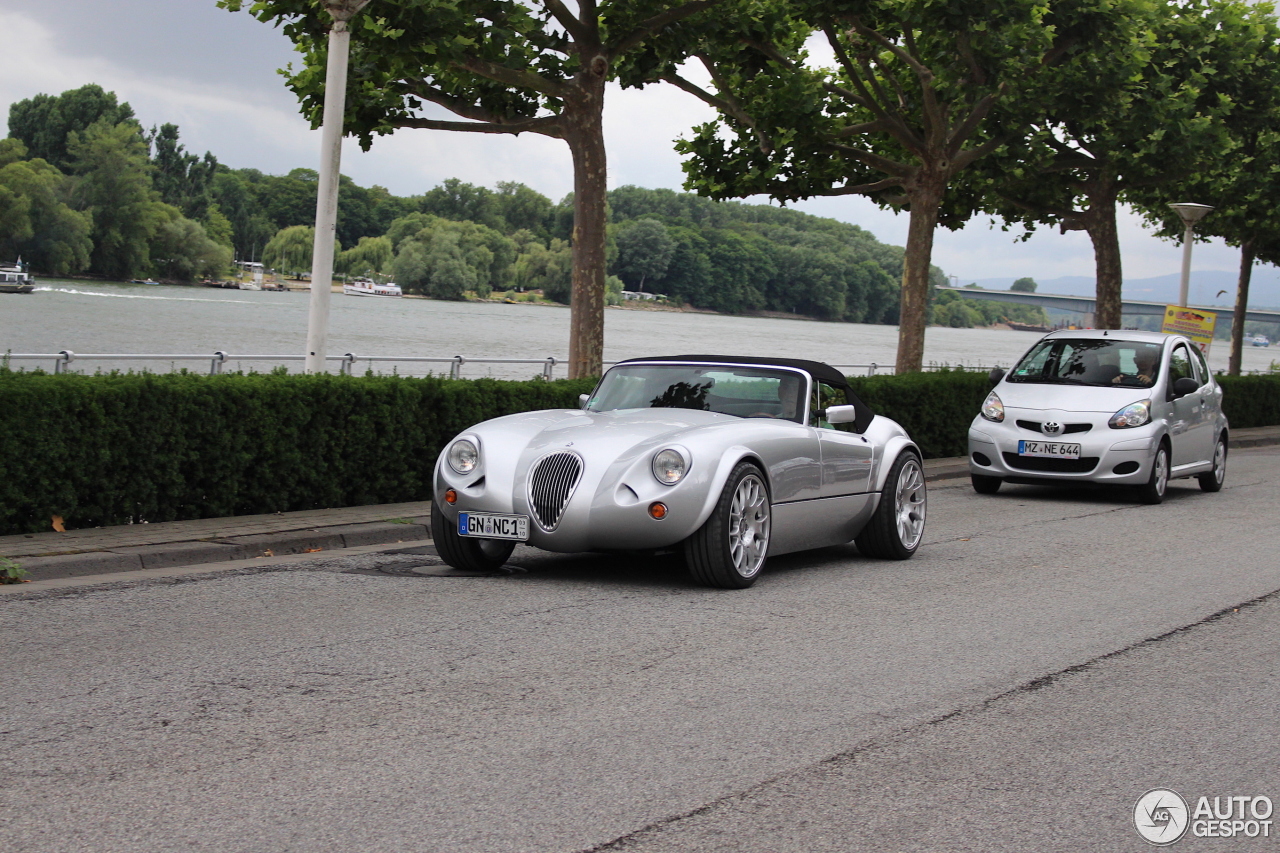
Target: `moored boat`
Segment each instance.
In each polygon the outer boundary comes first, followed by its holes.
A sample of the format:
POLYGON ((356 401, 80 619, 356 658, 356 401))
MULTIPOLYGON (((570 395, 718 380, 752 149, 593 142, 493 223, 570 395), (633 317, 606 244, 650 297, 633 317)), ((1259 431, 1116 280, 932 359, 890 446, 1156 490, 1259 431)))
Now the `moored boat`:
POLYGON ((361 277, 343 284, 343 293, 347 295, 368 296, 399 297, 403 295, 401 288, 393 282, 382 284, 375 282, 370 279, 361 277))
POLYGON ((23 268, 21 262, 14 264, 6 264, 0 265, 0 293, 31 293, 35 287, 35 281, 23 268))

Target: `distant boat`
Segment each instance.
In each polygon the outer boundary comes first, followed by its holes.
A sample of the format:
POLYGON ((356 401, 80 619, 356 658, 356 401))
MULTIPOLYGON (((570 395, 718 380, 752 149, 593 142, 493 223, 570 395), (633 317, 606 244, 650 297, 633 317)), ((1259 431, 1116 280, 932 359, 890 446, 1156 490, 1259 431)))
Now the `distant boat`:
POLYGON ((22 267, 20 263, 9 265, 0 265, 0 293, 31 293, 35 287, 35 281, 22 267))
POLYGON ((239 290, 252 291, 261 291, 263 288, 257 281, 242 281, 239 285, 239 290))
POLYGON ((1267 336, 1259 334, 1252 337, 1250 340, 1251 345, 1257 347, 1270 347, 1271 342, 1267 336))
POLYGON ((1006 325, 1013 330, 1046 333, 1053 330, 1049 327, 1041 325, 1019 323, 1006 321, 1006 325))
POLYGON ((403 295, 402 290, 398 285, 392 282, 381 284, 375 282, 367 278, 356 278, 349 282, 343 284, 343 293, 347 295, 364 296, 399 297, 403 295))
POLYGON ((148 279, 142 280, 135 279, 130 281, 130 283, 148 285, 159 285, 159 282, 149 278, 148 279))

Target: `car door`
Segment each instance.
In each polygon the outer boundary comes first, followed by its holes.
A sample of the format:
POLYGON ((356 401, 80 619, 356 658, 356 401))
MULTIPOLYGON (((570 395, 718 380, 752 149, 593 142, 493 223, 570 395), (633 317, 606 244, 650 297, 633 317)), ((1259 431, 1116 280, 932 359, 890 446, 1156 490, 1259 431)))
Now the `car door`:
POLYGON ((866 437, 853 431, 853 424, 831 424, 822 419, 820 415, 828 405, 841 405, 848 402, 844 392, 819 381, 816 385, 816 397, 811 406, 810 425, 816 428, 819 437, 821 458, 821 481, 819 492, 821 497, 834 497, 869 492, 871 485, 871 476, 874 448, 866 437))
POLYGON ((1174 394, 1173 388, 1179 379, 1192 378, 1201 386, 1198 390, 1170 401, 1172 410, 1170 429, 1172 452, 1171 465, 1175 468, 1204 461, 1207 457, 1205 434, 1207 430, 1204 414, 1203 394, 1204 386, 1188 344, 1180 341, 1173 348, 1170 354, 1167 393, 1171 398, 1174 394))

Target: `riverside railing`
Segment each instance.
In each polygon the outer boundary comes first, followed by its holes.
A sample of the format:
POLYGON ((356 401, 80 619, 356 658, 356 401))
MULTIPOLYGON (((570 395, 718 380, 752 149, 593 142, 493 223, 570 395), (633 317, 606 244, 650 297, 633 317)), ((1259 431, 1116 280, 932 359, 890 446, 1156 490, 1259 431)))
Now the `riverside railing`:
MULTIPOLYGON (((54 374, 73 372, 72 364, 130 362, 168 363, 171 370, 177 370, 179 363, 207 362, 209 375, 221 374, 229 363, 238 371, 243 364, 271 364, 282 366, 305 362, 304 355, 260 354, 235 354, 219 351, 209 354, 104 353, 82 354, 67 349, 56 353, 7 353, 0 357, 5 364, 18 362, 51 363, 54 374)), ((340 356, 327 356, 325 362, 337 365, 339 374, 353 375, 357 364, 368 364, 371 370, 375 364, 447 365, 449 378, 461 379, 465 365, 526 365, 539 367, 541 379, 553 380, 556 367, 567 360, 558 356, 539 359, 473 358, 459 355, 450 357, 388 356, 371 356, 347 353, 340 356)), ((831 364, 849 375, 882 375, 894 373, 894 366, 869 362, 831 364)), ((991 366, 971 366, 932 363, 926 366, 924 370, 938 370, 963 366, 966 370, 989 371, 991 366)), ((606 361, 604 365, 609 366, 618 362, 606 361)))

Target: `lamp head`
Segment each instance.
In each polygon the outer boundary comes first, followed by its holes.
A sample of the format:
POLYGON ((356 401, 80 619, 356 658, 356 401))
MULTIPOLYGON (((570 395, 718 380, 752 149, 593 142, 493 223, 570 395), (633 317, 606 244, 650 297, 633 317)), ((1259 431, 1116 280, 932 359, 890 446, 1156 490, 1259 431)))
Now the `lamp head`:
POLYGON ((1167 206, 1176 211, 1186 226, 1190 227, 1215 208, 1211 206, 1195 203, 1172 203, 1167 206))

